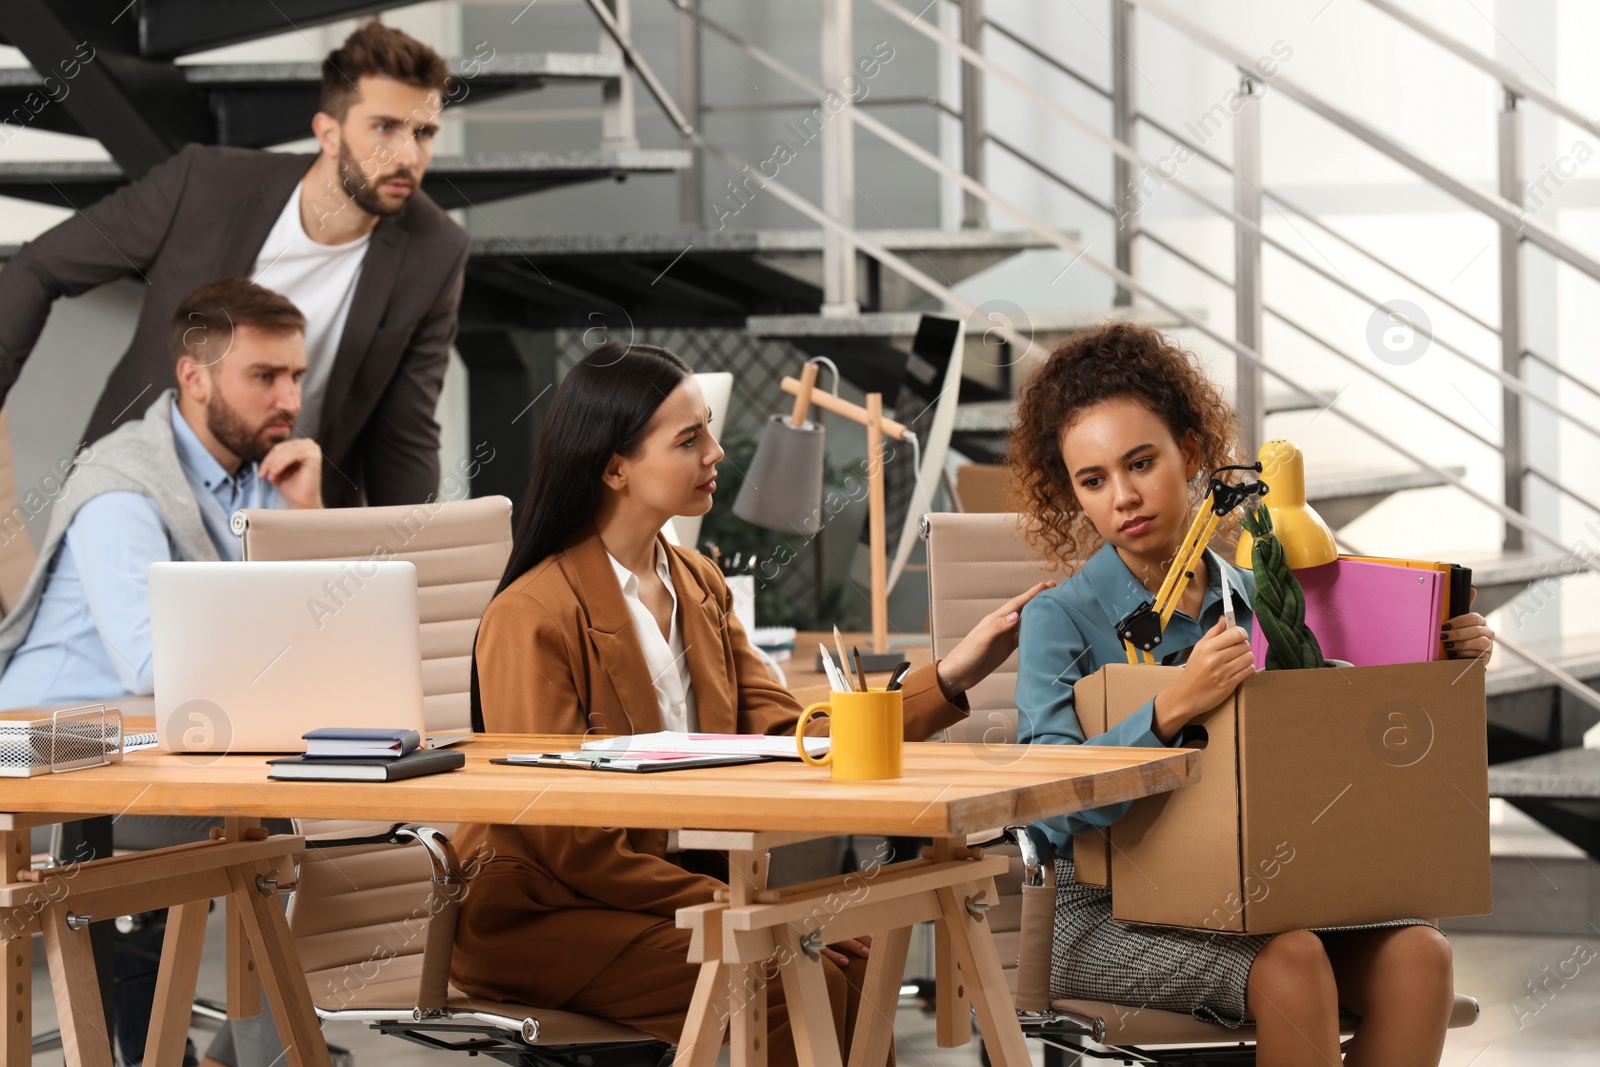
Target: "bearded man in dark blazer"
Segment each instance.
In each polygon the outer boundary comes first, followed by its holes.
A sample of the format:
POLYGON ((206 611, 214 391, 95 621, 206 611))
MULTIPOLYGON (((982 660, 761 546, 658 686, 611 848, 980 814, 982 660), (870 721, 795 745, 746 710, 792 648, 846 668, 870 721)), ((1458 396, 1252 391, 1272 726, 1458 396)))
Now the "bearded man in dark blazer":
POLYGON ((469 237, 420 189, 449 81, 448 65, 433 48, 375 21, 363 25, 323 61, 321 106, 311 125, 321 148, 315 156, 191 144, 140 178, 26 244, 0 273, 0 400, 10 390, 43 329, 53 301, 134 275, 148 283, 133 340, 104 387, 83 440, 97 440, 173 383, 167 338, 170 315, 186 294, 211 281, 240 275, 286 296, 305 312, 308 365, 299 428, 323 448, 323 497, 329 505, 420 503, 439 489, 439 428, 435 414, 457 321, 469 237))

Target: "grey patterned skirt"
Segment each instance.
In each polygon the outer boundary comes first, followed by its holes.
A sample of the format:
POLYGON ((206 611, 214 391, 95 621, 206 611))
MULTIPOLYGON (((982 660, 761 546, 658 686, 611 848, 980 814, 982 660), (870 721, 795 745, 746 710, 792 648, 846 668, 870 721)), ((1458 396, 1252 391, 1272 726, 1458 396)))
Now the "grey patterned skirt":
MULTIPOLYGON (((1111 892, 1101 887, 1075 884, 1071 859, 1056 859, 1057 896, 1051 974, 1052 998, 1084 999, 1191 1014, 1199 1019, 1235 1028, 1246 1024, 1246 991, 1251 964, 1272 935, 1248 935, 1121 923, 1112 918, 1111 892)), ((1422 919, 1399 919, 1370 927, 1429 925, 1422 919)))

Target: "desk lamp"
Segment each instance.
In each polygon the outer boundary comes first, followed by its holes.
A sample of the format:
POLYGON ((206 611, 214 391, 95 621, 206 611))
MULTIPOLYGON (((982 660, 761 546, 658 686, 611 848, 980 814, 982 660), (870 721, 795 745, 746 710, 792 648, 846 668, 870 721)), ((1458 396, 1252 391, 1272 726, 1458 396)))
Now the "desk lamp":
MULTIPOLYGON (((1275 489, 1270 502, 1264 501, 1270 515, 1274 535, 1282 542, 1289 570, 1296 570, 1328 564, 1336 560, 1338 551, 1334 536, 1327 524, 1308 503, 1306 496, 1303 453, 1291 442, 1282 438, 1264 443, 1259 451, 1257 468, 1275 489)), ((1235 560, 1238 566, 1249 568, 1252 564, 1252 537, 1247 529, 1240 534, 1235 560)))
POLYGON ((1145 601, 1117 624, 1117 635, 1123 640, 1129 664, 1158 664, 1153 651, 1161 642, 1164 631, 1194 574, 1194 568, 1215 533, 1221 518, 1234 508, 1256 496, 1265 497, 1269 487, 1261 481, 1228 484, 1217 477, 1225 471, 1262 471, 1262 463, 1250 465, 1223 466, 1216 469, 1209 481, 1208 495, 1198 511, 1153 602, 1145 601))
POLYGON ((814 536, 823 526, 823 452, 825 441, 822 427, 805 419, 811 405, 850 419, 867 428, 867 444, 872 634, 871 652, 860 657, 865 672, 893 670, 904 657, 898 652, 889 652, 887 638, 887 547, 883 463, 883 437, 905 440, 907 429, 902 423, 884 418, 882 393, 867 393, 865 407, 824 391, 817 391, 818 360, 806 362, 800 379, 785 376, 780 388, 796 398, 789 416, 773 415, 767 423, 734 507, 734 514, 746 522, 783 533, 814 536))

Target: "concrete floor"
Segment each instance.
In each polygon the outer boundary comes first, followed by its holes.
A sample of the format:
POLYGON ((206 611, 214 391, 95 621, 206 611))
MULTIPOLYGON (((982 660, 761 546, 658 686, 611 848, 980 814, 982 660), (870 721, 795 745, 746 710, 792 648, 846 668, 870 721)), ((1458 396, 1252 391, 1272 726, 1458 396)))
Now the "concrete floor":
MULTIPOLYGON (((1600 1064, 1600 883, 1600 867, 1513 812, 1496 812, 1496 920, 1506 927, 1542 931, 1516 934, 1482 932, 1483 920, 1469 920, 1474 929, 1448 928, 1455 953, 1456 988, 1479 999, 1482 1014, 1476 1026, 1450 1032, 1443 1062, 1448 1067, 1553 1067, 1600 1064), (1502 867, 1509 887, 1529 878, 1563 900, 1558 908, 1543 902, 1526 907, 1527 892, 1507 893, 1502 887, 1502 867)), ((378 1035, 355 1023, 333 1023, 324 1028, 329 1041, 352 1051, 356 1067, 440 1067, 462 1058, 378 1035)), ((977 1043, 958 1049, 937 1048, 933 1020, 911 1005, 902 1005, 896 1020, 898 1061, 906 1067, 968 1067, 978 1063, 977 1043)), ((200 981, 201 994, 221 999, 223 930, 220 907, 212 915, 200 981)), ((54 1027, 54 1009, 41 951, 35 938, 34 1028, 37 1033, 54 1027)), ((58 1048, 34 1055, 35 1067, 57 1067, 63 1060, 58 1048)), ((203 1052, 212 1032, 204 1025, 194 1028, 195 1043, 203 1052)), ((1035 1046, 1035 1063, 1042 1063, 1042 1050, 1035 1046)))
MULTIPOLYGON (((1559 1067, 1600 1062, 1600 937, 1524 936, 1455 933, 1450 936, 1456 952, 1457 988, 1480 999, 1483 1014, 1476 1026, 1450 1033, 1443 1062, 1448 1067, 1559 1067), (1551 985, 1542 1002, 1531 998, 1525 983, 1541 981, 1546 966, 1554 972, 1580 944, 1590 945, 1598 955, 1561 988, 1551 985)), ((384 1038, 354 1024, 330 1024, 325 1028, 329 1041, 353 1051, 355 1067, 439 1067, 461 1058, 416 1047, 399 1040, 384 1038)), ((897 1018, 898 1063, 912 1067, 968 1067, 979 1062, 975 1044, 959 1050, 937 1048, 932 1019, 913 1006, 902 1006, 897 1018)), ((35 1029, 41 1032, 54 1026, 54 1012, 43 962, 35 965, 35 1029)), ((221 924, 214 922, 202 984, 220 989, 221 924)), ((34 1067, 57 1067, 62 1061, 59 1049, 35 1054, 34 1067)), ((193 1034, 202 1051, 211 1031, 198 1025, 193 1034)), ((1035 1047, 1035 1063, 1042 1063, 1042 1053, 1035 1047)))

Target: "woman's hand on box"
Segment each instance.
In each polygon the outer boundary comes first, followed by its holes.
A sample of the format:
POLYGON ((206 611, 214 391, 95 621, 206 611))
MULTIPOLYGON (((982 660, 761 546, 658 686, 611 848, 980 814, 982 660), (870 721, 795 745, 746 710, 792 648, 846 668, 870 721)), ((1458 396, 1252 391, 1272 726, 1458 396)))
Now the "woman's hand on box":
POLYGON ((1204 635, 1194 647, 1178 680, 1156 698, 1153 730, 1162 741, 1169 741, 1190 719, 1217 706, 1255 671, 1247 633, 1239 626, 1228 627, 1224 617, 1204 635))

